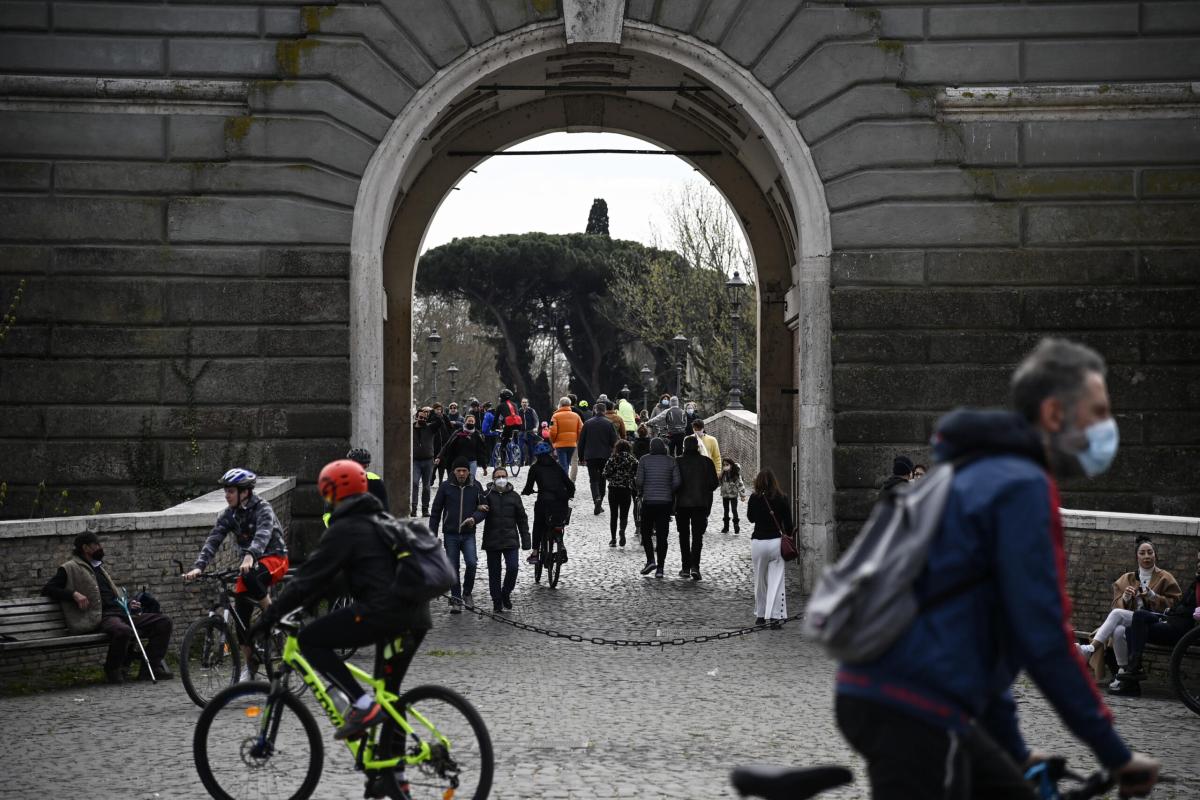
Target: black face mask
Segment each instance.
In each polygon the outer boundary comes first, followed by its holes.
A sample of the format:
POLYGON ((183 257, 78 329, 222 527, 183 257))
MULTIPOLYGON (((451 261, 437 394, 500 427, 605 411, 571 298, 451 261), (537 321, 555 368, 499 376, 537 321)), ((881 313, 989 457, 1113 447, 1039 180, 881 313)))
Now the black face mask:
POLYGON ((475 429, 475 425, 473 423, 469 423, 465 426, 468 431, 471 431, 475 429))
POLYGON ((91 556, 91 561, 103 561, 105 554, 103 548, 99 548, 101 549, 94 550, 91 556))

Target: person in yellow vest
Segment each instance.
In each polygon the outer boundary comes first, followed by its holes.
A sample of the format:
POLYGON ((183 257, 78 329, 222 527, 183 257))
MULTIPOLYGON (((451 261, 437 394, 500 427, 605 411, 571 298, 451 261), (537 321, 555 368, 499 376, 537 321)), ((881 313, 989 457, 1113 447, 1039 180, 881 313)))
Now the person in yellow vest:
MULTIPOLYGON (((366 472, 368 488, 368 492, 379 499, 385 511, 390 511, 386 486, 381 476, 369 470, 372 456, 368 449, 362 448, 352 448, 345 457, 360 464, 366 472)), ((332 510, 326 510, 322 517, 324 524, 328 528, 332 510)))
POLYGON ((634 408, 629 399, 632 391, 626 387, 621 390, 619 394, 620 398, 618 402, 616 411, 621 418, 624 424, 626 438, 631 441, 635 438, 638 425, 636 413, 634 408))
MULTIPOLYGON (((109 635, 110 641, 104 668, 107 683, 118 684, 124 681, 134 631, 119 602, 123 594, 103 565, 104 549, 96 533, 86 532, 75 536, 71 558, 59 566, 55 574, 40 592, 61 604, 68 629, 74 633, 92 633, 98 631, 109 635)), ((163 614, 143 611, 136 600, 130 600, 129 609, 138 634, 149 639, 146 653, 156 679, 169 679, 173 676, 164 663, 173 626, 170 618, 163 614)), ((149 680, 151 676, 144 662, 137 680, 149 680)))

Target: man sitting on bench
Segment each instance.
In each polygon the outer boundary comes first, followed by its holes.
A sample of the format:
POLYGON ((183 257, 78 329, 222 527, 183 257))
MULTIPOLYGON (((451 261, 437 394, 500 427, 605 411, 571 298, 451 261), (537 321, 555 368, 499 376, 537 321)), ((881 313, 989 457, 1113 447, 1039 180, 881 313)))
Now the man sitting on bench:
MULTIPOLYGON (((122 594, 103 565, 104 550, 95 533, 86 532, 75 536, 72 558, 60 566, 55 574, 42 590, 42 594, 61 603, 68 630, 80 634, 98 631, 108 634, 111 639, 104 668, 107 682, 115 685, 124 681, 134 632, 118 600, 122 594)), ((155 679, 174 677, 163 662, 168 646, 172 629, 171 619, 160 613, 143 613, 137 601, 130 601, 130 610, 139 635, 150 638, 146 654, 152 666, 155 679)), ((151 676, 144 661, 137 680, 149 680, 151 676)))

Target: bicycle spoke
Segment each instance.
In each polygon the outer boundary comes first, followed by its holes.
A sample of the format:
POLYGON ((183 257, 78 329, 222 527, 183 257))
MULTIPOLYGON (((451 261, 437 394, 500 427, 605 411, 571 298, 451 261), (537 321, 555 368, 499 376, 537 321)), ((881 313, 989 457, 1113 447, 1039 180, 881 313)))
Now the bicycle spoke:
MULTIPOLYGON (((491 742, 483 722, 473 707, 457 694, 440 687, 419 687, 403 695, 397 707, 415 731, 403 739, 402 747, 406 755, 412 756, 421 753, 423 743, 430 745, 430 754, 427 760, 407 767, 404 773, 410 785, 411 796, 416 800, 423 798, 482 798, 487 796, 491 785, 493 762, 491 742)), ((398 731, 389 724, 388 747, 394 754, 399 740, 392 738, 398 731)))

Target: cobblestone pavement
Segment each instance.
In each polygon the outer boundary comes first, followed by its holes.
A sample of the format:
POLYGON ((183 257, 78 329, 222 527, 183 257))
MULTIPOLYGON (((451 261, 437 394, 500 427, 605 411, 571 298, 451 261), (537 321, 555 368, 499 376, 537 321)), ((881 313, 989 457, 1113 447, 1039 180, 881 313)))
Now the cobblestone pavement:
MULTIPOLYGON (((472 614, 452 616, 439 604, 433 630, 414 663, 407 685, 440 682, 462 691, 485 715, 496 747, 497 771, 494 798, 732 797, 726 778, 730 766, 752 762, 787 764, 848 763, 856 771, 858 785, 824 795, 833 798, 867 797, 861 764, 840 738, 832 717, 832 666, 815 647, 802 641, 797 625, 705 644, 639 649, 572 643, 521 631, 472 614)), ((159 685, 94 686, 31 697, 0 699, 6 773, 0 788, 2 797, 191 798, 204 796, 191 757, 191 734, 198 713, 176 680, 159 685)), ((640 577, 641 547, 608 548, 608 512, 595 518, 585 497, 576 502, 575 520, 567 534, 570 560, 555 591, 536 584, 523 562, 511 618, 586 635, 628 639, 674 637, 736 629, 753 623, 748 536, 721 534, 717 516, 704 544, 704 581, 678 579, 678 549, 673 540, 665 580, 640 577)), ((1134 748, 1156 754, 1182 783, 1160 788, 1155 798, 1200 798, 1200 720, 1172 698, 1112 699, 1120 730, 1134 748)), ((1095 761, 1063 728, 1036 689, 1024 682, 1016 689, 1028 740, 1069 757, 1077 769, 1090 770, 1095 761)), ((329 739, 318 798, 361 798, 361 782, 346 754, 329 739)), ((486 573, 482 560, 474 599, 488 608, 486 573)), ((586 471, 580 470, 580 495, 587 496, 586 471)), ((800 610, 793 593, 789 613, 800 610)))

